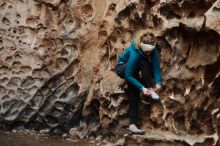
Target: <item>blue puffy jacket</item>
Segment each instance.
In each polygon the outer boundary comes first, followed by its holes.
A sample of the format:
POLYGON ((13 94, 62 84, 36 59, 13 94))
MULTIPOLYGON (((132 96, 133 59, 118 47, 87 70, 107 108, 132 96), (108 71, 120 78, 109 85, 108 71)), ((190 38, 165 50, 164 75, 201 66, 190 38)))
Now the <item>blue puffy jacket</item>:
MULTIPOLYGON (((120 55, 118 62, 118 64, 122 64, 127 63, 126 65, 125 72, 125 80, 140 90, 145 87, 134 77, 137 72, 135 71, 137 70, 136 68, 138 65, 139 60, 140 62, 141 57, 143 57, 146 59, 148 59, 148 55, 145 55, 144 52, 136 47, 136 44, 133 40, 132 42, 128 48, 120 55)), ((159 54, 157 48, 155 48, 151 54, 149 56, 152 63, 152 67, 154 79, 156 84, 161 84, 162 80, 161 76, 160 65, 159 54)))

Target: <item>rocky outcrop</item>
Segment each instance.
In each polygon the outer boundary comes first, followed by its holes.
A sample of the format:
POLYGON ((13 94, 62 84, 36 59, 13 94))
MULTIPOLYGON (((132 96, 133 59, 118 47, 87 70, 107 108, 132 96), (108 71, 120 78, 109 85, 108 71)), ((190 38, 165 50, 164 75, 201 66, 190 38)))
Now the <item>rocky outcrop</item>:
POLYGON ((219 137, 220 133, 219 125, 220 115, 219 111, 220 77, 220 0, 184 0, 180 1, 158 0, 149 1, 139 0, 110 0, 106 1, 100 0, 13 0, 9 1, 3 0, 0 4, 0 108, 0 129, 10 129, 18 127, 30 128, 37 130, 47 129, 52 133, 58 133, 69 130, 73 137, 96 139, 101 139, 122 144, 143 143, 150 145, 196 145, 220 145, 219 137), (164 88, 160 94, 161 102, 156 102, 146 97, 141 98, 140 120, 142 127, 148 131, 146 135, 139 137, 132 137, 125 135, 128 122, 127 114, 128 100, 125 95, 126 87, 124 80, 120 79, 114 72, 116 61, 120 54, 129 44, 133 34, 138 28, 146 34, 153 33, 156 37, 161 56, 161 66, 164 88))

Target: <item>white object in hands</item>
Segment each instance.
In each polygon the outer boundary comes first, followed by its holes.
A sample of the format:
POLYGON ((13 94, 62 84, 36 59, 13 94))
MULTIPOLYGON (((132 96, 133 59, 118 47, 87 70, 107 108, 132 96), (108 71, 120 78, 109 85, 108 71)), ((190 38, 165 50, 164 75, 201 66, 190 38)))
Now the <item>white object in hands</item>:
POLYGON ((158 94, 151 88, 149 91, 150 91, 151 95, 151 97, 155 100, 159 100, 160 98, 158 94))

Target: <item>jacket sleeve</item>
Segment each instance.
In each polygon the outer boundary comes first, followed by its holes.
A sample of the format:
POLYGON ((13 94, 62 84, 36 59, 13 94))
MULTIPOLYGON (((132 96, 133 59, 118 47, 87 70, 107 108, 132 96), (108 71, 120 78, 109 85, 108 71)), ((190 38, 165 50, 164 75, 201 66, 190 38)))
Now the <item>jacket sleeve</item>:
MULTIPOLYGON (((135 87, 139 89, 140 90, 145 87, 138 81, 138 80, 133 77, 135 73, 135 71, 138 61, 138 56, 134 54, 129 54, 129 58, 126 65, 125 72, 125 80, 131 84, 135 87)), ((132 53, 131 51, 130 53, 132 53)))
POLYGON ((150 58, 151 56, 152 66, 154 78, 156 84, 161 84, 162 82, 161 72, 160 67, 160 62, 159 53, 157 49, 156 47, 151 54, 150 58))

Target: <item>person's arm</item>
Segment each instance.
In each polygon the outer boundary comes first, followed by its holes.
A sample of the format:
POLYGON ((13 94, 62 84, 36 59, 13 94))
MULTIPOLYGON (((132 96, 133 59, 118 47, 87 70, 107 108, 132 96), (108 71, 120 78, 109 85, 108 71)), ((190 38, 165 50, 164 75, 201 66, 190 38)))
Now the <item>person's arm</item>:
POLYGON ((160 62, 159 53, 156 47, 151 54, 150 57, 151 57, 152 65, 153 72, 154 78, 156 84, 161 84, 162 82, 161 72, 160 67, 160 62))
POLYGON ((129 54, 129 50, 132 46, 133 48, 133 46, 134 45, 132 41, 131 43, 124 51, 120 56, 118 62, 118 64, 124 64, 127 59, 128 59, 129 55, 128 52, 129 54))
POLYGON ((137 54, 131 54, 134 52, 130 52, 128 61, 126 65, 125 72, 125 80, 131 84, 135 87, 139 89, 140 90, 142 90, 144 87, 138 80, 133 77, 134 76, 136 67, 137 67, 138 61, 139 60, 137 54))
POLYGON ((120 56, 118 60, 118 64, 124 64, 124 62, 126 59, 128 55, 128 49, 130 48, 127 48, 120 56))

